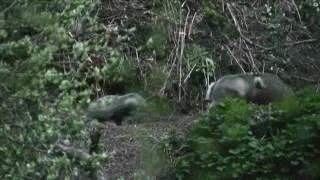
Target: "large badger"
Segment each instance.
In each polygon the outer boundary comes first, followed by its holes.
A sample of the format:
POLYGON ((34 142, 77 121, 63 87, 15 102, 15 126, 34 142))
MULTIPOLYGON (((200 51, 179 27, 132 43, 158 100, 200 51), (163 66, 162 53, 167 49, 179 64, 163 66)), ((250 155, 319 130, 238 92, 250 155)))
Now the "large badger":
POLYGON ((250 102, 257 104, 267 104, 267 103, 283 99, 285 97, 293 95, 293 91, 276 75, 268 73, 258 74, 253 74, 245 73, 243 74, 239 74, 227 75, 222 77, 217 81, 210 84, 207 91, 205 99, 209 107, 217 105, 222 105, 225 97, 243 98, 250 102))

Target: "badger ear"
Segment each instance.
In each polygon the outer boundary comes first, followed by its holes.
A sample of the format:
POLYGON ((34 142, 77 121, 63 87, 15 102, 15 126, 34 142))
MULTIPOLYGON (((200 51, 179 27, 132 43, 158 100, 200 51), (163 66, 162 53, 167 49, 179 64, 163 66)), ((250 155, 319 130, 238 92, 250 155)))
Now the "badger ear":
POLYGON ((255 76, 254 79, 254 83, 255 87, 259 89, 263 89, 267 87, 264 81, 261 77, 262 76, 255 76))

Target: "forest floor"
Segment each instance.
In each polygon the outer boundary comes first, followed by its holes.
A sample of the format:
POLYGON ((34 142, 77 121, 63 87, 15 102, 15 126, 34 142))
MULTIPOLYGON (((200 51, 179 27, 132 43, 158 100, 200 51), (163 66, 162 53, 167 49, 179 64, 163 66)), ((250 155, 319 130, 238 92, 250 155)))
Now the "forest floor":
POLYGON ((168 132, 173 131, 175 132, 175 137, 183 138, 185 134, 195 122, 195 117, 191 116, 170 116, 152 115, 147 118, 151 120, 143 123, 136 124, 128 122, 124 122, 122 126, 118 126, 113 123, 106 123, 106 126, 101 138, 100 143, 102 147, 100 148, 101 152, 112 154, 112 159, 102 164, 100 171, 106 179, 115 180, 122 178, 126 180, 134 179, 134 177, 140 179, 147 176, 153 179, 158 179, 157 176, 165 171, 164 167, 168 168, 168 161, 171 161, 160 147, 163 142, 163 138, 168 138, 168 132))

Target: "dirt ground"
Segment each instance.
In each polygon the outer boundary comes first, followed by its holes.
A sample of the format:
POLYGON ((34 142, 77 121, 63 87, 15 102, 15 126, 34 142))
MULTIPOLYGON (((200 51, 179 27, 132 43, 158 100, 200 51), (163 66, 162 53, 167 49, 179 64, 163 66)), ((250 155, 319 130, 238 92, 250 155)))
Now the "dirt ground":
POLYGON ((163 173, 163 168, 166 164, 167 158, 163 151, 159 150, 159 144, 161 144, 161 139, 168 137, 167 135, 169 129, 175 129, 177 134, 183 136, 190 128, 194 122, 194 117, 190 116, 172 116, 150 115, 147 120, 143 120, 143 122, 137 123, 133 123, 128 120, 121 126, 117 126, 113 123, 105 123, 105 129, 100 141, 102 147, 100 148, 101 152, 105 152, 111 154, 113 158, 102 165, 100 171, 107 180, 117 180, 122 178, 126 180, 135 179, 146 179, 147 176, 153 179, 160 179, 156 178, 163 173))

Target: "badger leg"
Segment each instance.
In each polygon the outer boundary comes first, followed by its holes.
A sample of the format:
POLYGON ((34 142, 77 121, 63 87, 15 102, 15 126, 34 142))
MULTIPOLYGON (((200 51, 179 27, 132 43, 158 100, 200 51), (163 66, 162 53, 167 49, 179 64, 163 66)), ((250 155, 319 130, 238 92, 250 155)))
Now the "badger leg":
POLYGON ((98 153, 99 149, 99 144, 100 138, 102 134, 102 132, 104 128, 103 124, 99 123, 98 121, 94 119, 90 119, 87 125, 87 131, 89 136, 90 142, 88 149, 89 149, 89 154, 96 153, 98 153))
POLYGON ((92 132, 92 135, 91 133, 90 138, 91 142, 89 148, 89 153, 91 154, 100 152, 99 151, 99 143, 101 135, 101 132, 99 131, 94 131, 96 132, 92 132))
POLYGON ((121 126, 122 125, 123 117, 117 117, 119 118, 115 118, 114 122, 115 122, 117 126, 121 126))

